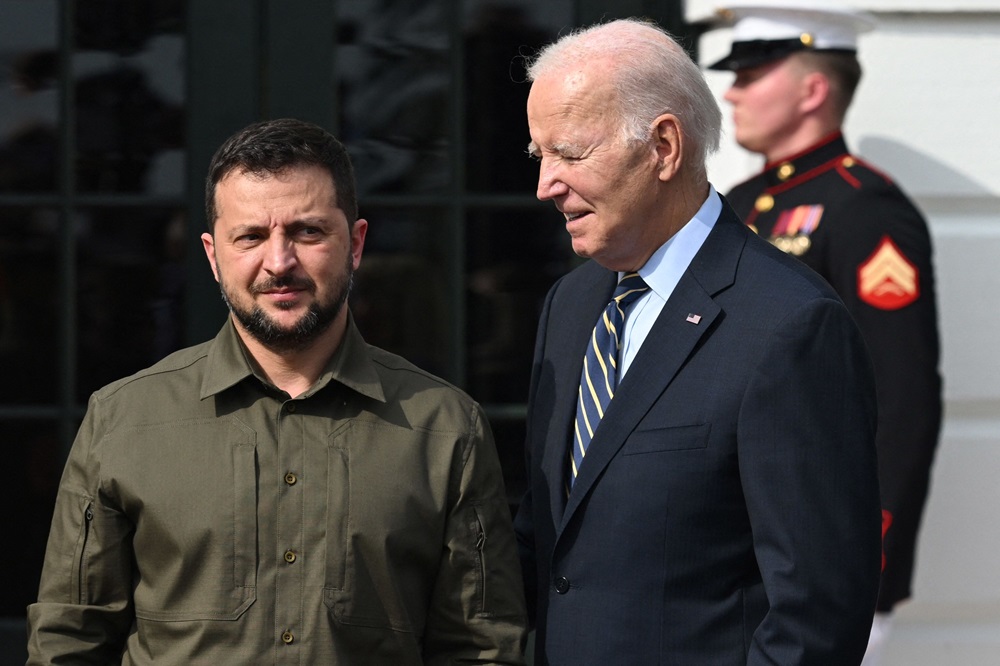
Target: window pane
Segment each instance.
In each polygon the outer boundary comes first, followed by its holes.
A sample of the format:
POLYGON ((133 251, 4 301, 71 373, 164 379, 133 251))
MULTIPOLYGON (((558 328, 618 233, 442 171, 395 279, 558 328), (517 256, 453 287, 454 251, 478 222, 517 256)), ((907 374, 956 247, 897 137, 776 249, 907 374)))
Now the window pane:
POLYGON ((539 48, 552 41, 571 23, 572 3, 568 1, 538 2, 527 0, 523 2, 470 1, 466 3, 466 19, 464 39, 465 71, 466 176, 468 188, 475 191, 534 194, 537 172, 531 168, 526 153, 529 138, 525 109, 529 87, 524 69, 524 57, 533 55, 539 48))
POLYGON ((0 178, 0 192, 10 193, 49 192, 56 190, 57 180, 58 120, 59 100, 55 77, 57 73, 57 0, 0 0, 0 63, 0 178))
POLYGON ((450 369, 450 327, 454 326, 454 316, 449 312, 448 273, 449 244, 445 213, 437 209, 412 211, 382 208, 363 212, 370 224, 360 268, 355 277, 355 288, 350 300, 351 307, 363 335, 368 342, 400 355, 424 369, 440 376, 448 376, 450 369))
POLYGON ((168 208, 84 208, 76 222, 79 230, 78 287, 78 400, 85 402, 90 393, 105 384, 146 367, 182 345, 183 319, 183 292, 186 221, 182 211, 168 208))
POLYGON ((449 57, 448 20, 441 0, 386 0, 382 2, 338 2, 338 43, 335 72, 340 107, 340 132, 356 167, 359 191, 363 194, 396 192, 417 193, 440 192, 448 186, 452 177, 448 166, 449 90, 449 57))
POLYGON ((55 211, 38 208, 7 207, 0 209, 0 367, 7 381, 0 382, 0 404, 52 404, 58 395, 59 325, 60 284, 59 237, 58 217, 55 211))
POLYGON ((0 597, 0 616, 23 616, 27 605, 37 599, 38 585, 56 492, 63 465, 62 447, 55 424, 27 421, 5 420, 0 422, 3 439, 0 451, 4 461, 4 469, 14 471, 5 475, 0 487, 0 501, 5 508, 3 523, 7 547, 0 549, 0 569, 3 573, 4 589, 0 597))
POLYGON ((493 414, 487 414, 491 426, 503 474, 508 503, 513 509, 519 504, 522 497, 527 488, 527 477, 525 467, 524 447, 526 434, 525 422, 523 418, 506 418, 493 414))
POLYGON ((114 192, 176 194, 183 192, 184 174, 183 128, 184 72, 183 4, 181 0, 138 2, 131 0, 89 0, 75 3, 74 93, 76 106, 76 167, 77 189, 82 192, 114 192))
POLYGON ((484 211, 470 213, 467 229, 469 392, 478 400, 485 403, 526 403, 535 334, 544 297, 554 281, 575 265, 575 259, 560 217, 553 211, 542 207, 530 210, 484 211))

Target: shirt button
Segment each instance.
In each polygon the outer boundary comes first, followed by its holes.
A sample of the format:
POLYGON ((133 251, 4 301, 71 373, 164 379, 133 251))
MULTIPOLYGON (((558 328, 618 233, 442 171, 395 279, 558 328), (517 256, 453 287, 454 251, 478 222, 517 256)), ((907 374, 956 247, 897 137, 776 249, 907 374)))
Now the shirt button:
POLYGON ((296 559, 296 552, 289 550, 284 553, 284 560, 288 563, 293 563, 296 559))
POLYGON ((555 588, 558 594, 565 594, 569 591, 570 587, 570 581, 565 577, 560 577, 555 580, 555 588))
POLYGON ((292 402, 287 404, 287 411, 290 413, 295 413, 297 408, 296 403, 292 402))
POLYGON ((286 644, 291 644, 294 640, 293 634, 289 631, 284 631, 281 636, 281 640, 286 644))
POLYGON ((284 477, 284 481, 289 485, 294 485, 297 481, 297 477, 293 472, 287 472, 284 477))

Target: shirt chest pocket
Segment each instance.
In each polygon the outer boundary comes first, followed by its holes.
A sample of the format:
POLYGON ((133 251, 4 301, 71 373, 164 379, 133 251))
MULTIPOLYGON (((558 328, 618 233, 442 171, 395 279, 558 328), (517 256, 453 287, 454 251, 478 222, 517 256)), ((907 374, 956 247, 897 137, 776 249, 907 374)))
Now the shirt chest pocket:
POLYGON ((137 618, 148 620, 193 620, 234 619, 243 614, 256 598, 257 545, 256 442, 255 432, 236 420, 205 419, 187 422, 145 426, 116 434, 108 443, 103 476, 113 481, 115 493, 135 527, 133 546, 138 570, 134 596, 137 618))
POLYGON ((425 623, 427 606, 441 563, 452 458, 456 451, 454 433, 450 436, 381 424, 351 422, 331 435, 327 448, 326 569, 324 600, 335 620, 343 625, 420 633, 425 623))

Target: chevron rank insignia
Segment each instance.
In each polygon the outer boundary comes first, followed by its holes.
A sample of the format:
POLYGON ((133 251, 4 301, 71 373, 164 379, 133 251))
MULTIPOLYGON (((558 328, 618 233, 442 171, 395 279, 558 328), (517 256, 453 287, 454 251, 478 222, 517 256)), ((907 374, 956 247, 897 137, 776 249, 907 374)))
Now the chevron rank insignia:
POLYGON ((884 236, 877 248, 867 260, 858 267, 858 295, 862 301, 876 308, 884 310, 897 310, 914 302, 919 296, 919 275, 917 267, 910 262, 888 236, 884 236))

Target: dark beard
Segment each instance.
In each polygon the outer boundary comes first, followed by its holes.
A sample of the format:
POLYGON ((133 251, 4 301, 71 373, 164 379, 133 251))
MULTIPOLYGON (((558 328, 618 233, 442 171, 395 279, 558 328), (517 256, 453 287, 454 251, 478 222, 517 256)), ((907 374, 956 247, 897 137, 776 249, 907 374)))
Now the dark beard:
MULTIPOLYGON (((248 310, 236 307, 226 294, 224 283, 220 280, 220 288, 223 300, 236 319, 249 334, 268 349, 281 353, 305 348, 309 346, 325 332, 336 319, 345 304, 353 284, 353 267, 348 263, 345 277, 338 285, 339 289, 332 302, 324 303, 314 302, 306 313, 292 329, 283 329, 267 316, 258 305, 248 310)), ((312 280, 296 280, 289 278, 275 278, 263 283, 254 285, 251 289, 251 294, 285 286, 314 287, 312 280)))

